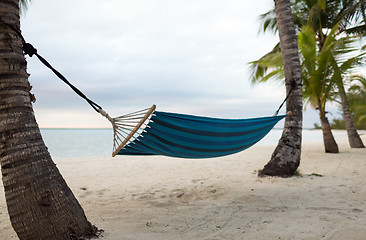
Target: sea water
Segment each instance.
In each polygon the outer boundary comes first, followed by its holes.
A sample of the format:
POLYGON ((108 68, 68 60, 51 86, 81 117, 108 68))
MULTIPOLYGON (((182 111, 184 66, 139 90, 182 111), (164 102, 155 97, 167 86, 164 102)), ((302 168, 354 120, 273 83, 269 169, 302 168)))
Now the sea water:
POLYGON ((111 156, 113 144, 113 133, 112 129, 41 129, 41 133, 45 143, 50 153, 53 158, 67 158, 76 157, 99 156, 111 156))
MULTIPOLYGON (((111 156, 113 143, 113 133, 112 129, 41 129, 41 132, 46 145, 50 153, 53 158, 72 158, 77 157, 100 156, 111 156)), ((282 134, 282 129, 272 129, 263 139, 256 144, 261 146, 268 145, 276 146, 282 134)), ((303 142, 318 142, 322 144, 322 134, 321 130, 317 130, 303 129, 303 142)), ((332 132, 336 140, 339 139, 339 140, 347 137, 346 131, 341 130, 337 130, 332 132)))

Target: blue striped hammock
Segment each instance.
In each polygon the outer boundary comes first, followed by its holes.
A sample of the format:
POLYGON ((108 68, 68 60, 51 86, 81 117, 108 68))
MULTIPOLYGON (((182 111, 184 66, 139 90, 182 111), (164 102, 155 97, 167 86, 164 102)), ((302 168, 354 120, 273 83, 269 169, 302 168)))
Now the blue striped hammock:
POLYGON ((155 111, 155 104, 150 108, 129 114, 113 119, 114 123, 114 150, 112 155, 162 155, 183 158, 207 158, 218 157, 236 153, 249 148, 263 138, 285 115, 278 116, 244 119, 224 119, 204 117, 182 114, 155 111))

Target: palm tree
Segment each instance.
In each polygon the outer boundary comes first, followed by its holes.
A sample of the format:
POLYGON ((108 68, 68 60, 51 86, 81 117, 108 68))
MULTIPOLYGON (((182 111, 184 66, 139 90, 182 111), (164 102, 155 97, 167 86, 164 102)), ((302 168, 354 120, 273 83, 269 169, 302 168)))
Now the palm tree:
POLYGON ((305 27, 298 37, 302 62, 302 76, 304 84, 303 91, 303 95, 307 102, 311 104, 314 108, 318 110, 322 129, 325 152, 332 153, 338 153, 339 151, 338 146, 333 136, 329 122, 326 116, 326 104, 332 97, 336 83, 333 69, 331 68, 330 63, 334 50, 334 36, 333 38, 335 28, 324 43, 322 51, 318 51, 316 36, 311 27, 305 27))
MULTIPOLYGON (((302 64, 303 94, 305 100, 314 108, 318 110, 322 126, 325 151, 333 153, 340 152, 331 131, 330 125, 326 116, 326 103, 330 101, 334 101, 336 97, 335 90, 339 86, 343 76, 350 72, 353 68, 359 64, 364 54, 360 54, 349 58, 349 54, 354 53, 355 49, 352 46, 355 40, 355 37, 342 37, 338 39, 337 28, 337 24, 328 34, 325 42, 323 43, 321 52, 319 48, 316 34, 311 27, 307 26, 298 34, 298 38, 300 53, 300 57, 302 64)), ((283 70, 281 63, 278 59, 282 53, 276 48, 257 61, 251 62, 252 74, 252 81, 257 81, 262 82, 271 79, 283 80, 283 70)))
MULTIPOLYGON (((335 72, 334 73, 336 77, 336 82, 338 90, 338 94, 341 100, 341 104, 343 112, 343 116, 345 123, 346 128, 349 142, 351 148, 363 148, 365 147, 361 139, 356 130, 351 114, 349 103, 345 89, 344 85, 345 73, 350 72, 348 71, 358 65, 362 65, 362 59, 365 53, 362 53, 354 57, 349 58, 342 63, 337 63, 340 61, 335 58, 331 60, 332 66, 335 72)), ((341 48, 344 53, 353 52, 354 49, 350 46, 352 42, 352 39, 349 39, 350 41, 341 42, 345 45, 341 48)))
POLYGON ((44 143, 34 116, 29 90, 28 75, 26 71, 26 62, 22 50, 22 41, 18 34, 20 30, 19 15, 19 0, 14 0, 1 1, 0 8, 1 12, 0 21, 0 114, 1 118, 0 127, 0 161, 6 201, 11 223, 20 240, 21 239, 76 239, 82 236, 95 234, 96 228, 88 222, 83 210, 70 189, 67 185, 50 156, 44 143))
MULTIPOLYGON (((294 11, 295 26, 298 32, 306 25, 311 27, 316 34, 318 43, 319 50, 321 51, 326 40, 327 36, 323 29, 331 29, 337 25, 339 33, 352 34, 358 33, 366 37, 366 1, 352 0, 293 0, 292 3, 294 11)), ((342 106, 344 119, 345 119, 347 132, 350 145, 353 148, 364 148, 362 141, 358 134, 351 118, 346 96, 344 89, 343 79, 339 78, 337 83, 342 106)), ((273 15, 273 10, 261 15, 263 22, 263 31, 270 30, 277 32, 276 20, 273 15)))
POLYGON ((269 161, 260 172, 258 176, 275 176, 288 177, 293 176, 300 163, 301 153, 302 125, 302 94, 301 67, 298 53, 296 33, 291 11, 290 2, 289 0, 275 0, 275 6, 280 39, 280 47, 283 53, 282 57, 285 76, 286 90, 287 94, 291 93, 286 102, 286 110, 291 113, 286 116, 284 129, 278 144, 269 161))

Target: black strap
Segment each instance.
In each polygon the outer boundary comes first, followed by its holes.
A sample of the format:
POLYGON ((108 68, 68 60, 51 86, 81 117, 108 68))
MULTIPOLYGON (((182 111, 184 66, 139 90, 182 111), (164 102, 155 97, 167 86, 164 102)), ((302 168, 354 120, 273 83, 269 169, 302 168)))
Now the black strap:
POLYGON ((280 105, 276 112, 275 112, 274 116, 277 116, 282 107, 287 100, 290 95, 296 86, 297 85, 295 81, 292 81, 291 86, 291 88, 289 92, 283 101, 280 105))
POLYGON ((0 22, 4 24, 17 33, 17 34, 21 39, 23 43, 22 48, 24 53, 30 56, 31 57, 35 54, 41 62, 47 67, 50 69, 65 83, 77 94, 88 102, 91 107, 98 112, 102 108, 97 104, 91 100, 77 88, 73 85, 59 72, 51 66, 51 64, 46 61, 43 57, 38 54, 36 49, 29 43, 26 42, 20 31, 19 31, 11 25, 5 22, 0 18, 0 22))
POLYGON ((103 109, 100 106, 91 100, 77 88, 73 85, 59 72, 50 65, 43 57, 38 54, 36 49, 29 43, 23 43, 23 52, 31 57, 34 55, 36 55, 41 62, 47 67, 52 70, 55 74, 57 76, 65 83, 69 86, 70 86, 73 91, 88 102, 92 108, 98 112, 99 112, 99 109, 103 109))

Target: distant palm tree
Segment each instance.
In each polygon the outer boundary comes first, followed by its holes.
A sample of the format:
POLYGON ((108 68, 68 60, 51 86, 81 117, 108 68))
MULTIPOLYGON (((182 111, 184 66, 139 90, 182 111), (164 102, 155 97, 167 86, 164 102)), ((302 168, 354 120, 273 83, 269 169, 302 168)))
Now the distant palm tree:
POLYGON ((333 136, 329 122, 326 116, 326 103, 333 98, 332 94, 336 85, 335 77, 333 73, 334 72, 330 65, 330 60, 334 51, 333 46, 334 41, 332 41, 334 33, 333 31, 324 43, 322 51, 318 51, 316 37, 314 32, 310 27, 306 27, 299 35, 299 43, 302 62, 302 76, 304 84, 303 91, 304 97, 314 108, 318 110, 322 129, 325 152, 334 153, 338 153, 339 151, 338 146, 333 136))
MULTIPOLYGON (((332 67, 334 70, 334 74, 336 77, 336 82, 338 90, 338 94, 341 100, 341 104, 343 112, 343 116, 350 146, 353 148, 363 148, 365 147, 357 131, 352 118, 348 99, 344 85, 345 77, 345 73, 349 73, 349 70, 353 68, 362 64, 363 62, 364 52, 358 55, 353 57, 349 57, 347 60, 342 63, 339 63, 339 59, 333 58, 331 61, 332 67)), ((352 39, 340 43, 344 45, 341 48, 344 53, 349 53, 354 51, 354 48, 350 45, 352 45, 352 39)))
MULTIPOLYGON (((304 26, 310 26, 316 34, 319 50, 321 51, 328 35, 324 31, 332 28, 337 25, 339 33, 352 34, 358 33, 362 36, 366 36, 366 1, 352 0, 293 0, 291 1, 294 11, 293 17, 295 20, 295 25, 298 32, 300 32, 304 26)), ((343 79, 339 78, 337 83, 339 95, 341 99, 341 104, 346 125, 347 132, 350 145, 353 148, 364 148, 362 141, 358 134, 351 118, 346 94, 344 90, 343 79)), ((261 15, 263 22, 263 31, 271 30, 275 32, 277 31, 276 19, 273 10, 261 15)))
MULTIPOLYGON (((328 34, 325 42, 323 43, 321 52, 319 48, 316 34, 311 27, 307 26, 298 34, 298 38, 300 53, 300 57, 302 64, 303 96, 307 103, 310 103, 312 107, 318 110, 322 126, 324 141, 325 151, 335 153, 340 152, 331 131, 330 125, 326 116, 326 103, 330 101, 334 101, 336 97, 336 90, 342 80, 344 75, 350 72, 356 66, 360 63, 364 54, 360 54, 352 57, 346 55, 354 52, 355 50, 352 46, 356 38, 352 37, 345 37, 337 38, 337 32, 338 26, 336 25, 328 34)), ((283 71, 282 62, 278 60, 282 53, 276 46, 272 51, 264 56, 260 59, 251 63, 252 73, 252 82, 262 82, 271 79, 283 80, 283 71)))
POLYGON ((286 90, 287 94, 291 92, 286 102, 286 110, 290 113, 286 116, 284 129, 278 144, 272 155, 270 160, 259 173, 259 176, 275 176, 288 177, 293 176, 299 165, 301 156, 302 114, 302 92, 301 88, 302 84, 301 75, 301 69, 298 51, 296 33, 292 16, 290 4, 290 0, 275 0, 275 5, 280 41, 280 48, 282 49, 283 55, 282 54, 286 90))
MULTIPOLYGON (((0 32, 0 144, 0 160, 3 183, 6 201, 11 223, 20 240, 27 239, 77 239, 88 234, 94 234, 96 229, 87 220, 83 210, 52 160, 44 143, 34 116, 29 89, 28 75, 26 71, 26 63, 22 50, 22 41, 20 37, 19 4, 18 0, 1 1, 0 32)), ((20 3, 27 3, 24 0, 20 3)))

